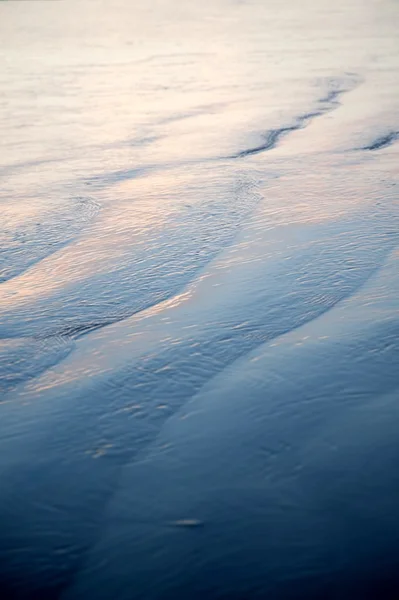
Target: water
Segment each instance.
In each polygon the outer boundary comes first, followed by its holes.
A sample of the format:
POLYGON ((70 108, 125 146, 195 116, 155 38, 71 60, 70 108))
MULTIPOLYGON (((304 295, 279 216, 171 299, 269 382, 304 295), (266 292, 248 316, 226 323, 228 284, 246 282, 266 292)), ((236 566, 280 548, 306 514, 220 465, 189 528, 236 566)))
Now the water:
POLYGON ((397 423, 399 390, 398 249, 399 49, 398 45, 399 5, 393 0, 294 2, 217 0, 211 3, 196 3, 83 0, 0 3, 0 130, 1 134, 0 247, 0 598, 121 600, 194 598, 263 599, 398 598, 399 497, 397 423))

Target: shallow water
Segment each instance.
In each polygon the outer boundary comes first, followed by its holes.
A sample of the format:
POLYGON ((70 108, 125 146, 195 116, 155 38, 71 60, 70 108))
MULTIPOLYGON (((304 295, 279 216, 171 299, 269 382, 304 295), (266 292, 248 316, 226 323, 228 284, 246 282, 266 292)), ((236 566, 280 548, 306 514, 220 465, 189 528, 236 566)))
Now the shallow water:
POLYGON ((399 255, 398 251, 399 77, 399 5, 393 0, 294 2, 217 0, 210 4, 159 0, 146 7, 136 0, 47 2, 9 2, 0 3, 0 93, 1 173, 0 208, 0 598, 76 600, 209 598, 248 599, 386 599, 399 597, 398 441, 396 433, 399 393, 399 255))

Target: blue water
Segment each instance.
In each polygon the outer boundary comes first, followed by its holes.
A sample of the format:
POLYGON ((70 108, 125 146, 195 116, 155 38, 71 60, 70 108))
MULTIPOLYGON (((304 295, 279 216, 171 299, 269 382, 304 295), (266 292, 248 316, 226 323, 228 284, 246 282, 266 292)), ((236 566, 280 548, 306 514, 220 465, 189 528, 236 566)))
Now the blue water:
POLYGON ((208 3, 77 0, 19 2, 9 0, 0 3, 0 214, 0 598, 26 600, 329 599, 393 600, 399 598, 399 494, 397 422, 399 414, 399 211, 398 4, 394 0, 294 2, 218 0, 208 3))

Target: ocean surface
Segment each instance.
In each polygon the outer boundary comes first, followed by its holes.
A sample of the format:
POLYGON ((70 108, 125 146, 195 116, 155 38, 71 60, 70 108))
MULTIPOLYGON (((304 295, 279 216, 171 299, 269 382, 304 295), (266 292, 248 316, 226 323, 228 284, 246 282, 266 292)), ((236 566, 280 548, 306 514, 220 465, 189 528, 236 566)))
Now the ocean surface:
POLYGON ((0 599, 5 600, 395 600, 399 599, 399 4, 398 0, 150 0, 19 1, 0 1, 0 599))

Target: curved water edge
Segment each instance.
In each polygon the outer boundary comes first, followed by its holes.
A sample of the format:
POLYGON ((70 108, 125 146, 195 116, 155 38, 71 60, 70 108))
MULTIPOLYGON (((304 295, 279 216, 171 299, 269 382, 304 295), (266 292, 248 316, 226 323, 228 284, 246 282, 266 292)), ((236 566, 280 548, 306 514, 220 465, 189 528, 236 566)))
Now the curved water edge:
POLYGON ((395 0, 362 4, 323 0, 306 8, 294 2, 216 0, 212 4, 163 1, 154 6, 130 0, 88 3, 27 3, 22 12, 15 3, 1 3, 0 48, 7 60, 0 72, 0 132, 8 144, 2 167, 0 246, 0 597, 6 600, 78 600, 82 597, 103 600, 236 599, 305 600, 322 598, 398 600, 398 554, 397 399, 399 391, 397 105, 395 0))

